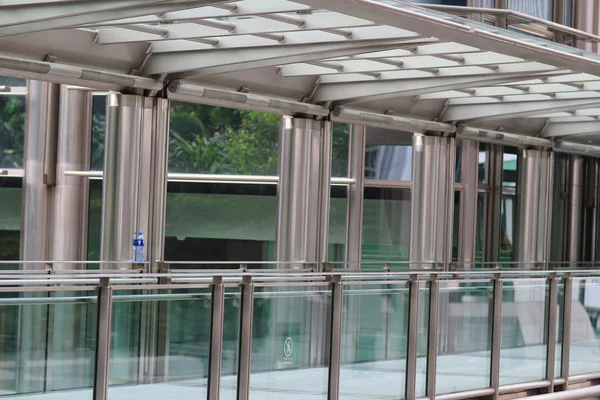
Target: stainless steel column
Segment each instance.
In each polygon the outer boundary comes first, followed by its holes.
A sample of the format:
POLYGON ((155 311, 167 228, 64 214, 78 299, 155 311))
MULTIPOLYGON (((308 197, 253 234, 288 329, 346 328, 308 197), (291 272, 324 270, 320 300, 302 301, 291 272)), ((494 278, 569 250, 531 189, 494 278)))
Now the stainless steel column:
MULTIPOLYGON (((276 240, 276 257, 278 261, 319 263, 327 260, 331 163, 331 122, 282 117, 279 152, 278 218, 276 240)), ((294 266, 290 264, 286 268, 294 266)))
MULTIPOLYGON (((56 146, 60 89, 59 85, 36 81, 28 81, 28 91, 26 103, 25 143, 24 166, 25 174, 23 182, 23 206, 21 240, 21 259, 31 261, 44 261, 49 259, 49 220, 53 179, 55 174, 56 146)), ((19 308, 18 321, 18 332, 16 378, 17 392, 27 393, 47 390, 46 368, 48 317, 48 308, 41 306, 28 306, 19 308)), ((45 268, 44 263, 22 264, 22 269, 41 270, 45 268)))
POLYGON ((534 149, 522 149, 522 162, 518 184, 519 201, 518 206, 518 227, 516 247, 516 260, 526 262, 532 267, 539 263, 544 263, 548 261, 550 253, 550 237, 552 185, 553 174, 552 165, 553 156, 551 152, 534 149))
MULTIPOLYGON (((91 91, 81 88, 63 86, 61 90, 60 117, 59 121, 56 172, 56 185, 54 193, 51 222, 51 232, 50 241, 51 245, 50 256, 52 260, 71 261, 87 260, 87 238, 89 190, 89 181, 87 177, 65 176, 64 171, 89 171, 90 163, 91 141, 92 95, 91 91)), ((52 265, 56 269, 85 269, 84 265, 66 263, 52 265)))
POLYGON ((410 260, 416 262, 425 262, 446 263, 451 260, 453 207, 455 154, 456 154, 455 139, 416 134, 413 138, 413 185, 411 193, 411 221, 410 260))
POLYGON ((490 187, 490 191, 487 204, 486 241, 486 252, 485 257, 486 261, 498 261, 499 257, 501 237, 500 235, 501 229, 501 213, 503 169, 503 146, 499 145, 489 145, 489 160, 488 183, 490 187))
POLYGON ((105 261, 128 261, 132 259, 132 241, 134 232, 140 231, 138 226, 140 171, 141 166, 140 155, 140 146, 144 108, 148 106, 148 99, 138 96, 110 93, 107 99, 106 135, 103 188, 101 259, 105 261))
POLYGON ((598 217, 597 212, 598 208, 600 161, 597 159, 587 158, 585 161, 585 178, 583 218, 582 235, 582 261, 593 262, 596 257, 597 247, 596 247, 598 231, 597 221, 598 217))
POLYGON ((169 100, 160 98, 146 99, 143 118, 141 146, 139 216, 138 227, 144 233, 146 241, 146 253, 147 261, 151 263, 150 268, 151 272, 158 272, 164 256, 164 246, 168 159, 169 131, 169 100))
POLYGON ((574 263, 581 261, 581 243, 583 207, 583 158, 579 156, 572 156, 570 164, 570 189, 568 239, 568 256, 567 261, 574 263))
POLYGON ((461 145, 461 156, 462 160, 461 177, 463 188, 461 199, 460 219, 462 223, 459 234, 459 252, 458 250, 459 261, 463 262, 463 268, 471 268, 474 266, 476 251, 477 204, 478 188, 479 146, 479 142, 471 140, 462 140, 461 145))
MULTIPOLYGON (((74 87, 62 86, 60 92, 60 113, 57 146, 56 169, 56 185, 53 190, 52 207, 50 230, 50 259, 62 261, 79 261, 87 259, 89 184, 88 177, 66 176, 64 171, 89 171, 90 164, 92 123, 92 94, 90 90, 74 87)), ((51 381, 51 390, 57 390, 76 387, 84 387, 90 384, 88 372, 78 364, 62 360, 82 360, 86 358, 85 342, 86 338, 86 320, 82 317, 86 312, 86 304, 64 304, 50 308, 48 336, 50 340, 48 353, 55 364, 61 366, 53 370, 47 367, 47 379, 51 381)), ((54 269, 65 270, 85 269, 85 263, 52 263, 54 269)))
MULTIPOLYGON (((25 174, 23 182, 23 218, 21 238, 21 256, 22 260, 36 261, 48 260, 50 194, 49 185, 53 184, 55 171, 56 141, 58 124, 60 85, 37 81, 28 81, 28 91, 26 103, 25 143, 24 166, 25 174)), ((27 269, 44 269, 44 264, 24 264, 22 268, 27 269)))
POLYGON ((360 266, 356 263, 361 262, 362 231, 363 208, 364 202, 364 174, 365 158, 366 130, 364 126, 356 125, 351 125, 349 129, 350 133, 349 160, 349 178, 354 179, 355 183, 349 187, 348 192, 347 220, 346 235, 346 259, 349 268, 356 268, 360 266))

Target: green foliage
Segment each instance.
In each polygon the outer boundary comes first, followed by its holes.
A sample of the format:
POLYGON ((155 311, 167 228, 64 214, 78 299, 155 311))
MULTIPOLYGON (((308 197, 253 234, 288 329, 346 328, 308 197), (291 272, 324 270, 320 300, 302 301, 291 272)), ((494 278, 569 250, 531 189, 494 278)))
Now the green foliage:
POLYGON ((9 168, 22 168, 23 164, 24 148, 25 103, 25 96, 9 96, 0 96, 0 167, 9 168))
POLYGON ((279 124, 279 116, 257 112, 236 110, 202 105, 175 103, 171 110, 169 167, 171 171, 193 173, 274 175, 277 171, 277 147, 279 124))

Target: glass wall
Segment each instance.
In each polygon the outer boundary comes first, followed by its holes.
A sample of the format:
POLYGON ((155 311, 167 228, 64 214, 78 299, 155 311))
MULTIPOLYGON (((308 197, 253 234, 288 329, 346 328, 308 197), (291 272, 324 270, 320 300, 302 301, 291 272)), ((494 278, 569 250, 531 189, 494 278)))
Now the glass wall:
POLYGON ((552 21, 553 17, 553 0, 509 0, 509 7, 513 10, 536 17, 552 21))

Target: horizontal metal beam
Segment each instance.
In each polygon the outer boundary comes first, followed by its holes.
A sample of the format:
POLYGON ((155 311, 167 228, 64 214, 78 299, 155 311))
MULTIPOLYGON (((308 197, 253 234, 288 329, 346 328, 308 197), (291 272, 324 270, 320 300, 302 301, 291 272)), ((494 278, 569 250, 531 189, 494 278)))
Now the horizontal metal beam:
POLYGON ((549 138, 577 136, 600 135, 600 121, 596 120, 589 122, 562 122, 558 123, 556 122, 547 124, 542 133, 542 137, 549 138))
POLYGON ((354 102, 359 102, 405 96, 415 96, 428 93, 438 92, 444 90, 468 88, 491 85, 521 79, 528 72, 500 74, 488 71, 478 74, 468 74, 457 76, 437 76, 433 73, 429 73, 430 77, 426 78, 418 78, 405 76, 409 79, 384 79, 383 72, 381 79, 371 79, 360 82, 329 83, 320 85, 313 96, 313 102, 334 101, 343 104, 354 102))
POLYGON ((373 113, 364 111, 360 111, 336 107, 332 112, 330 119, 334 122, 338 122, 350 124, 362 125, 382 128, 421 133, 429 131, 454 133, 456 131, 456 126, 449 124, 431 121, 407 118, 396 116, 373 113))
POLYGON ((464 104, 448 106, 442 114, 440 120, 445 122, 452 121, 473 121, 488 120, 529 116, 549 112, 564 111, 600 107, 600 97, 595 99, 581 100, 572 99, 564 100, 527 101, 523 102, 516 101, 506 102, 499 101, 495 103, 473 104, 464 104))
MULTIPOLYGON (((232 72, 269 67, 298 62, 314 61, 333 56, 342 56, 362 53, 370 49, 376 49, 385 50, 402 46, 401 40, 383 42, 373 41, 334 40, 328 43, 308 43, 304 42, 293 45, 273 45, 272 41, 260 38, 253 38, 270 44, 270 46, 263 46, 259 47, 215 50, 191 51, 172 54, 153 54, 143 70, 143 75, 148 75, 168 73, 180 78, 202 75, 232 72)), ((306 32, 306 41, 323 41, 322 35, 318 32, 306 32)), ((290 40, 286 39, 286 44, 290 44, 290 40)))

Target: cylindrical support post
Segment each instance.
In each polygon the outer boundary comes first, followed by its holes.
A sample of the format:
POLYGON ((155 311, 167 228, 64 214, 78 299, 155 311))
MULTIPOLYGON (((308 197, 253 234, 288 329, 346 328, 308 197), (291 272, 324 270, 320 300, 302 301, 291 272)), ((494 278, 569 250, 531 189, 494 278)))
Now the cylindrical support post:
POLYGON ((140 144, 145 102, 144 97, 111 93, 107 100, 107 112, 106 135, 103 187, 101 256, 102 261, 132 261, 132 246, 133 234, 138 231, 139 192, 141 163, 140 158, 140 144))
POLYGON ((354 179, 354 184, 349 186, 348 190, 346 244, 346 259, 349 268, 356 268, 360 266, 358 264, 361 260, 362 232, 363 206, 364 204, 364 174, 365 158, 366 136, 366 127, 359 125, 351 125, 349 128, 350 135, 349 156, 349 178, 354 179))
POLYGON ((143 115, 141 138, 139 219, 138 227, 145 234, 146 241, 145 245, 147 261, 151 263, 150 272, 159 272, 159 265, 164 259, 164 245, 166 206, 168 162, 169 128, 169 119, 170 105, 169 100, 160 98, 147 99, 143 115))
POLYGON ((576 263, 581 261, 581 232, 583 212, 583 158, 579 156, 572 156, 570 167, 570 187, 569 210, 568 243, 568 257, 567 261, 571 263, 576 263))
POLYGON ((225 290, 222 277, 218 276, 213 278, 212 290, 210 344, 209 353, 209 366, 207 388, 207 400, 219 400, 220 395, 221 362, 222 356, 223 334, 224 306, 224 300, 225 290))
POLYGON ((598 231, 598 204, 599 190, 600 168, 600 160, 590 158, 585 160, 585 173, 584 202, 582 226, 582 261, 594 262, 597 250, 596 246, 598 231))
POLYGON ((405 396, 407 400, 415 400, 416 396, 417 365, 418 343, 418 335, 420 284, 417 276, 412 276, 409 285, 408 323, 407 342, 406 371, 405 382, 405 396))
POLYGON ((454 180, 456 146, 454 138, 424 136, 416 133, 413 139, 413 185, 411 193, 411 219, 410 260, 416 262, 427 262, 446 263, 451 261, 454 180))
MULTIPOLYGON (((87 239, 89 188, 89 181, 86 177, 68 176, 63 173, 67 171, 82 171, 89 170, 90 165, 92 110, 92 94, 90 90, 81 88, 62 86, 60 100, 60 114, 57 145, 56 184, 54 191, 53 209, 51 221, 51 259, 58 261, 74 261, 87 259, 87 239)), ((83 264, 54 263, 54 269, 84 269, 83 264)))
POLYGON ((561 352, 561 372, 560 376, 565 382, 562 388, 564 390, 568 390, 570 355, 571 333, 571 327, 573 295, 573 281, 570 276, 566 276, 563 280, 563 300, 561 318, 562 329, 561 352))
POLYGON ((253 310, 254 302, 254 286, 250 276, 245 276, 242 286, 242 295, 240 311, 240 330, 238 362, 237 391, 237 400, 248 400, 250 396, 250 383, 251 365, 252 343, 253 310))
POLYGON ((526 262, 528 267, 533 267, 538 263, 543 263, 548 261, 550 251, 549 246, 549 230, 551 221, 550 217, 553 173, 552 168, 553 157, 551 152, 534 149, 522 149, 522 163, 520 167, 520 176, 518 180, 518 188, 519 200, 518 207, 519 211, 516 253, 516 260, 526 262))
POLYGON ((487 204, 486 231, 486 254, 485 259, 488 261, 499 261, 500 244, 501 240, 500 236, 501 228, 501 205, 503 162, 503 147, 500 145, 489 145, 489 158, 488 183, 490 187, 490 191, 487 204))
POLYGON ((96 338, 95 368, 93 394, 93 400, 106 400, 108 393, 110 343, 111 333, 112 299, 112 288, 110 285, 109 278, 101 278, 98 296, 97 331, 96 338))
POLYGON ((279 158, 278 213, 276 248, 276 257, 278 261, 293 262, 310 262, 315 263, 327 261, 331 159, 331 122, 282 117, 280 137, 279 158))
POLYGON ((492 323, 491 328, 492 332, 491 343, 491 355, 490 378, 490 386, 495 390, 494 399, 499 399, 500 373, 500 366, 502 326, 502 313, 503 291, 503 281, 500 275, 497 275, 493 280, 492 317, 492 323))
POLYGON ((330 335, 329 373, 328 386, 328 400, 338 400, 340 396, 340 378, 341 356, 342 327, 343 305, 343 286, 340 275, 332 276, 332 282, 331 286, 332 290, 331 310, 330 335))
POLYGON ((427 362, 426 398, 435 399, 436 395, 437 358, 439 328, 438 330, 439 318, 440 292, 440 283, 436 275, 433 275, 429 283, 429 312, 427 362))
MULTIPOLYGON (((23 203, 21 241, 21 259, 28 261, 45 261, 49 259, 51 197, 54 180, 56 156, 56 138, 58 127, 58 118, 60 91, 60 85, 29 80, 26 105, 23 194, 23 203)), ((21 393, 38 392, 51 389, 45 360, 48 349, 47 333, 48 325, 48 309, 44 307, 20 307, 18 319, 19 329, 16 373, 17 391, 21 393)), ((46 267, 44 263, 22 264, 21 269, 42 270, 46 267)), ((31 295, 24 293, 24 298, 31 295)))
POLYGON ((555 371, 556 352, 558 311, 558 281, 556 274, 552 274, 548 280, 549 289, 548 294, 547 319, 547 341, 546 339, 547 349, 546 380, 552 383, 549 388, 550 392, 554 391, 555 371))
MULTIPOLYGON (((56 142, 58 124, 60 89, 60 85, 44 82, 29 80, 28 85, 28 93, 26 99, 25 143, 24 155, 23 208, 23 218, 21 238, 21 259, 30 261, 47 260, 49 256, 49 217, 51 204, 49 190, 49 184, 53 184, 55 170, 56 142)), ((45 269, 44 264, 24 264, 22 269, 45 269)))
POLYGON ((461 145, 461 181, 463 185, 463 190, 461 196, 460 222, 462 221, 460 228, 459 241, 459 252, 458 250, 459 261, 463 261, 463 268, 472 268, 474 264, 476 252, 477 210, 478 179, 479 159, 479 142, 471 140, 462 140, 461 145))

